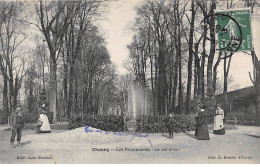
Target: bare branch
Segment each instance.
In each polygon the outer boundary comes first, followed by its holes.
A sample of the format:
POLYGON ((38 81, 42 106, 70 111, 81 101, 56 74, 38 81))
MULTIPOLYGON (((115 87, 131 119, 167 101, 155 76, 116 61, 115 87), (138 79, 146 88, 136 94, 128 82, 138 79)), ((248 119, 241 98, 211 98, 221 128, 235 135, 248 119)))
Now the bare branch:
POLYGON ((250 72, 249 71, 249 76, 251 81, 253 84, 254 85, 255 85, 255 81, 253 80, 250 72))

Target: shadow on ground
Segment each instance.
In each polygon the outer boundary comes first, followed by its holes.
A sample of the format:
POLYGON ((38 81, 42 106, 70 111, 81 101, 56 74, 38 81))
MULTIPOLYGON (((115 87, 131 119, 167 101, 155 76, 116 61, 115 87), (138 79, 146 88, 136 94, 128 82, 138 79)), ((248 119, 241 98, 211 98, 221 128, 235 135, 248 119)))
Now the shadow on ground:
POLYGON ((256 138, 260 138, 260 136, 247 134, 244 134, 244 135, 256 138))
POLYGON ((187 132, 184 133, 191 138, 196 139, 197 140, 196 136, 193 134, 191 134, 187 132))
POLYGON ((169 138, 169 136, 164 134, 165 135, 160 135, 166 138, 169 138))
POLYGON ((31 143, 31 140, 27 141, 25 141, 21 142, 22 147, 23 146, 31 143))

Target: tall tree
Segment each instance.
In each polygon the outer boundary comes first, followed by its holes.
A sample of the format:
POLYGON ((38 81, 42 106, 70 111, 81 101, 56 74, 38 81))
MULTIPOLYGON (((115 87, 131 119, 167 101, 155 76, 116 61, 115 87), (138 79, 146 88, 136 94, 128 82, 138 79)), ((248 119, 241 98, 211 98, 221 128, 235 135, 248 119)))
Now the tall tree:
POLYGON ((66 3, 62 3, 61 1, 57 1, 49 2, 40 0, 40 4, 35 6, 40 25, 38 27, 43 34, 47 43, 49 50, 50 54, 50 64, 49 62, 50 68, 50 85, 49 92, 50 90, 49 99, 49 104, 50 112, 53 112, 53 121, 56 121, 56 117, 57 111, 56 112, 57 84, 57 73, 56 75, 57 67, 57 61, 58 59, 61 46, 61 42, 63 41, 63 38, 67 30, 67 28, 71 20, 71 15, 70 13, 63 17, 62 18, 62 13, 64 12, 66 5, 66 3))
POLYGON ((12 112, 13 108, 16 104, 18 96, 18 92, 21 87, 23 77, 24 73, 25 61, 23 57, 23 49, 22 45, 27 36, 22 32, 24 25, 23 19, 20 14, 23 10, 22 6, 23 6, 22 2, 9 2, 1 1, 0 13, 0 69, 4 80, 3 101, 3 116, 2 123, 7 123, 7 116, 12 112))
MULTIPOLYGON (((202 2, 198 1, 197 2, 203 13, 205 19, 204 20, 208 23, 209 29, 209 38, 208 38, 210 41, 210 49, 209 53, 207 57, 208 58, 207 65, 207 94, 206 92, 207 98, 207 107, 212 108, 216 107, 215 106, 215 98, 213 76, 213 65, 215 54, 215 37, 215 21, 214 12, 216 8, 216 2, 215 0, 211 0, 210 3, 210 9, 208 14, 206 10, 205 11, 206 6, 200 3, 202 2), (211 17, 208 17, 209 16, 211 17)), ((206 48, 206 46, 203 46, 203 48, 206 48)), ((205 52, 204 54, 206 54, 205 52)))
POLYGON ((190 106, 191 92, 192 76, 192 71, 193 55, 193 44, 194 28, 195 16, 196 14, 195 9, 194 0, 191 0, 191 19, 190 23, 189 38, 189 49, 188 66, 188 76, 187 87, 186 104, 186 113, 190 113, 190 106))

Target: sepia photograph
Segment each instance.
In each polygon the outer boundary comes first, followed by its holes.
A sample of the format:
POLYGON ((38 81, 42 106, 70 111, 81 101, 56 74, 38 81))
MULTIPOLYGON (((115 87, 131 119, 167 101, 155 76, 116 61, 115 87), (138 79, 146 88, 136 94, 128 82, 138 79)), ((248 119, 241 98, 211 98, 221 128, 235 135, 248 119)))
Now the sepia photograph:
POLYGON ((260 164, 260 0, 0 0, 0 165, 7 164, 260 164))

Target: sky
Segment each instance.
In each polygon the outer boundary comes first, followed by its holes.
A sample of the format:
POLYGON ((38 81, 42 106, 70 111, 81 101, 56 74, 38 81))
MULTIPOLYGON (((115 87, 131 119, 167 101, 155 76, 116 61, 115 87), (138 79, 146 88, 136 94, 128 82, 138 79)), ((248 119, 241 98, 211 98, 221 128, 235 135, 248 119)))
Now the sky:
MULTIPOLYGON (((101 30, 103 31, 107 44, 107 48, 109 52, 111 57, 111 61, 116 65, 118 74, 122 75, 127 73, 127 69, 125 69, 123 63, 128 57, 129 51, 128 53, 127 45, 131 44, 133 33, 128 28, 131 23, 133 23, 136 15, 135 7, 143 2, 140 0, 122 0, 118 1, 113 1, 109 2, 108 7, 109 9, 106 15, 106 19, 102 21, 101 26, 101 30)), ((244 87, 251 86, 252 82, 250 81, 248 72, 252 73, 253 69, 251 56, 243 53, 235 53, 232 59, 230 71, 230 75, 233 81, 230 83, 229 90, 239 89, 244 87)), ((253 17, 258 17, 258 21, 254 21, 257 19, 252 18, 252 28, 254 40, 254 44, 256 51, 257 56, 260 58, 260 8, 256 6, 254 10, 255 16, 253 17)), ((220 80, 223 76, 223 62, 221 62, 218 68, 220 80)))
POLYGON ((108 10, 109 10, 105 17, 107 18, 101 22, 101 31, 103 31, 107 44, 107 48, 109 52, 111 57, 111 61, 116 65, 118 74, 126 74, 127 72, 123 65, 124 61, 127 59, 128 55, 128 51, 127 47, 131 42, 133 34, 134 33, 129 30, 129 25, 134 22, 134 21, 136 14, 135 6, 139 4, 140 4, 141 0, 125 0, 115 1, 115 0, 108 3, 108 10))

